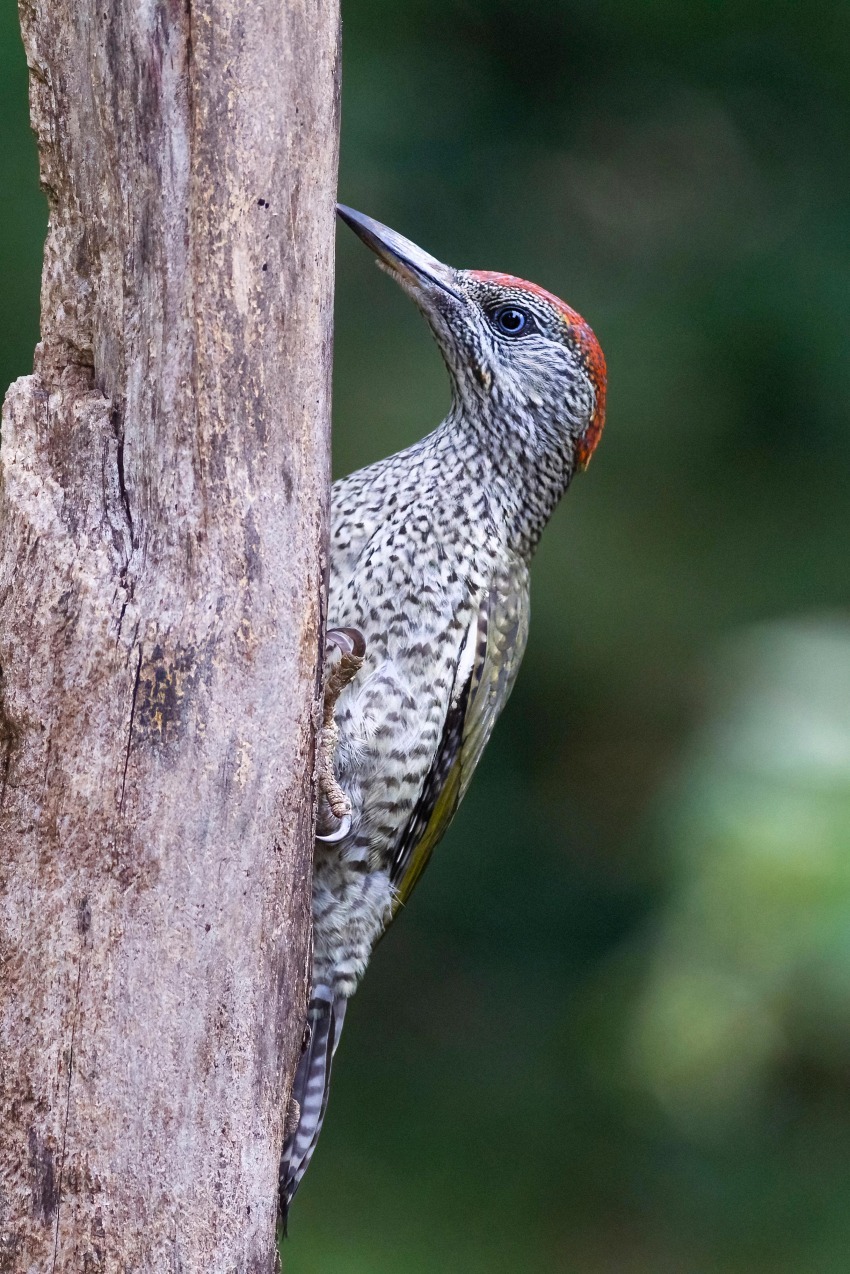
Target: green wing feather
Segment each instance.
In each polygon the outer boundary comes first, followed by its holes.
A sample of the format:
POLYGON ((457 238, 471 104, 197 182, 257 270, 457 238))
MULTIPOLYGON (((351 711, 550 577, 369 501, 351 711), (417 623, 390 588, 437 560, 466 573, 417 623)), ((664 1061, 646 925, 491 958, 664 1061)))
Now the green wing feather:
POLYGON ((395 849, 390 875, 397 894, 394 912, 407 901, 434 849, 448 827, 468 787, 496 721, 511 692, 525 648, 529 619, 527 566, 518 559, 494 580, 474 622, 474 632, 469 632, 458 655, 458 679, 451 700, 439 746, 416 805, 395 849), (475 642, 471 667, 463 658, 466 641, 475 642))

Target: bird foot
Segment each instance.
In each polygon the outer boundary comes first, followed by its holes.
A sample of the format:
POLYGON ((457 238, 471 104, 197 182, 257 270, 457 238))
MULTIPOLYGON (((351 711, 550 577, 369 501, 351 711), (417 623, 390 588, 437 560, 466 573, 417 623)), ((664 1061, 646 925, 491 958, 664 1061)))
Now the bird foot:
POLYGON ((351 802, 336 778, 334 762, 338 739, 338 728, 334 715, 336 704, 342 692, 364 664, 366 645, 362 634, 355 628, 330 629, 326 636, 326 654, 339 651, 339 658, 326 670, 318 774, 320 808, 316 839, 326 843, 334 843, 346 837, 351 825, 351 802))

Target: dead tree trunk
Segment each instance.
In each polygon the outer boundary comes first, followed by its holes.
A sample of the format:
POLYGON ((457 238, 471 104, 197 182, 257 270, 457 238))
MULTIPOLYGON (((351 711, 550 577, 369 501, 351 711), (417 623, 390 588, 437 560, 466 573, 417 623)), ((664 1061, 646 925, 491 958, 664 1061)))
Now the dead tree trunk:
POLYGON ((276 1175, 285 1098, 301 1039, 305 990, 314 743, 328 473, 333 217, 337 143, 337 14, 335 0, 20 0, 21 20, 31 73, 31 109, 51 211, 35 374, 14 384, 6 397, 0 458, 0 942, 0 1271, 231 1274, 272 1270, 276 1175))

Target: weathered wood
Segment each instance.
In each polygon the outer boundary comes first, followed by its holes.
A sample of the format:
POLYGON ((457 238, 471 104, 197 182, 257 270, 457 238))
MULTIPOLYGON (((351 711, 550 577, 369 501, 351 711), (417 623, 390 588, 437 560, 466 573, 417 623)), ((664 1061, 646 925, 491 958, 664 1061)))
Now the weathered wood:
POLYGON ((333 209, 337 150, 338 18, 335 0, 20 0, 21 20, 31 73, 31 105, 51 211, 43 281, 42 335, 34 375, 17 382, 6 395, 0 456, 0 926, 0 1271, 234 1273, 272 1270, 276 1175, 285 1097, 301 1038, 305 989, 322 559, 328 492, 333 209))

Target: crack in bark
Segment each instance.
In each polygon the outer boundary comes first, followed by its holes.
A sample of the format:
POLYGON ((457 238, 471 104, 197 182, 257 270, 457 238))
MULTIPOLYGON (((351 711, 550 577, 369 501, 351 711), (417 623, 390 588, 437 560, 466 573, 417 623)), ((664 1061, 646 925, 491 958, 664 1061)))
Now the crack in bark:
POLYGON ((125 481, 124 460, 124 439, 122 434, 117 440, 117 447, 116 454, 119 488, 123 506, 131 536, 131 546, 134 539, 134 525, 125 481))
POLYGON ((121 794, 119 804, 119 814, 123 814, 127 773, 128 769, 132 740, 137 698, 140 684, 143 650, 140 644, 132 695, 130 715, 122 780, 121 794))
POLYGON ((134 525, 125 478, 124 453, 125 438, 121 424, 121 411, 117 404, 112 407, 111 420, 113 431, 116 441, 116 461, 119 490, 123 509, 130 533, 131 553, 135 543, 134 525))
POLYGON ((0 810, 5 804, 14 749, 19 739, 20 731, 6 710, 3 689, 3 670, 0 666, 0 749, 2 749, 2 761, 0 761, 0 810))
POLYGON ((13 747, 13 739, 7 736, 4 743, 2 769, 2 779, 0 779, 0 809, 5 803, 11 766, 11 762, 13 747))
POLYGON ((120 642, 121 634, 124 616, 126 612, 128 602, 126 599, 122 604, 117 628, 116 643, 116 647, 120 642))

